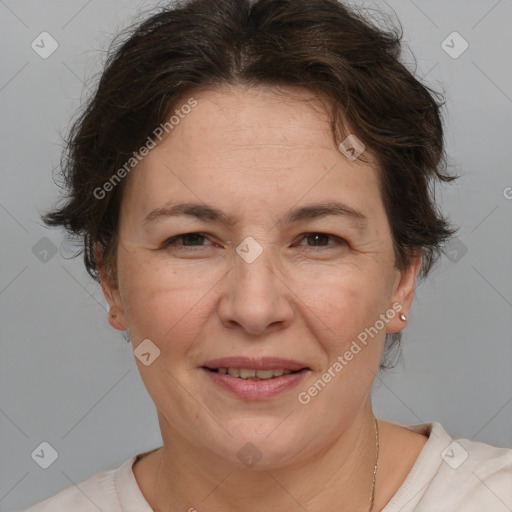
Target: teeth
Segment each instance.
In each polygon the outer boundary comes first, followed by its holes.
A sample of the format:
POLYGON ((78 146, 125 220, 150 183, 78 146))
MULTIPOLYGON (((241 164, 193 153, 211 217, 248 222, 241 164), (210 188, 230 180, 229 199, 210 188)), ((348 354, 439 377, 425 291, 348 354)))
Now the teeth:
MULTIPOLYGON (((273 376, 273 369, 265 369, 263 370, 253 370, 253 375, 256 376, 261 379, 265 379, 272 378, 273 376)), ((241 370, 240 377, 245 377, 241 370)))
POLYGON ((227 374, 233 377, 241 378, 246 379, 269 379, 292 373, 290 370, 282 369, 266 369, 260 370, 240 368, 218 368, 218 372, 222 374, 227 374))
POLYGON ((227 371, 228 374, 233 377, 239 377, 240 375, 239 369, 235 368, 228 368, 227 371))

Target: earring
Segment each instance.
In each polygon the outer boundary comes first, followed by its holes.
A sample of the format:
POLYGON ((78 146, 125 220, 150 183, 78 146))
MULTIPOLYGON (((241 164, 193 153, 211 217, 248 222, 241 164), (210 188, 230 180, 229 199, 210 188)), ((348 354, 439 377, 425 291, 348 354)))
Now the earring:
POLYGON ((109 316, 113 319, 117 318, 116 317, 116 314, 115 314, 111 312, 109 312, 109 316))
POLYGON ((401 319, 399 320, 406 321, 407 319, 407 317, 402 313, 401 313, 399 318, 401 319))

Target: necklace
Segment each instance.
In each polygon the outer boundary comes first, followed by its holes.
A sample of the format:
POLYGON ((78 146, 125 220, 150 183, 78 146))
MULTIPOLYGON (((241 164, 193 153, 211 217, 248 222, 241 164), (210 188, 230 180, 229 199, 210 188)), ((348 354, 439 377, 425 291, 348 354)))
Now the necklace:
POLYGON ((369 512, 372 512, 373 508, 374 500, 374 496, 376 477, 378 467, 379 445, 379 438, 378 423, 376 418, 374 415, 375 431, 376 454, 375 463, 372 480, 372 484, 370 496, 370 507, 369 512))

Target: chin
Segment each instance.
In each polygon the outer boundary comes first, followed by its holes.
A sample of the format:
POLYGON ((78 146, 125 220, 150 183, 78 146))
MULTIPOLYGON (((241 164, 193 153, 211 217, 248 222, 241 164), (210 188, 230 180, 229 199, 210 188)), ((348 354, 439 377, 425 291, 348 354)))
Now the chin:
MULTIPOLYGON (((250 469, 268 470, 282 467, 288 464, 307 457, 315 439, 305 439, 303 435, 298 435, 298 431, 291 424, 285 425, 289 419, 271 417, 259 420, 254 418, 237 419, 232 422, 227 422, 223 425, 232 437, 224 435, 220 444, 215 447, 210 444, 210 448, 229 463, 250 469)), ((299 432, 309 432, 303 423, 299 432)))

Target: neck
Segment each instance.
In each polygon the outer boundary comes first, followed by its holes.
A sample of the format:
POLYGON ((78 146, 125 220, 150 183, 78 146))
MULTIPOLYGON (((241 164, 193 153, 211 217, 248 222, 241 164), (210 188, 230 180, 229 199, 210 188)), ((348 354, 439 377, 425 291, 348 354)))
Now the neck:
POLYGON ((321 453, 285 466, 271 469, 255 466, 248 468, 236 466, 219 458, 218 454, 208 453, 190 444, 175 431, 164 418, 159 417, 164 444, 151 471, 151 488, 147 494, 148 501, 155 511, 207 509, 213 512, 254 512, 264 510, 298 510, 302 507, 310 512, 318 512, 328 510, 365 512, 370 510, 370 500, 376 459, 375 422, 370 402, 358 412, 348 428, 330 445, 325 447, 321 453))

